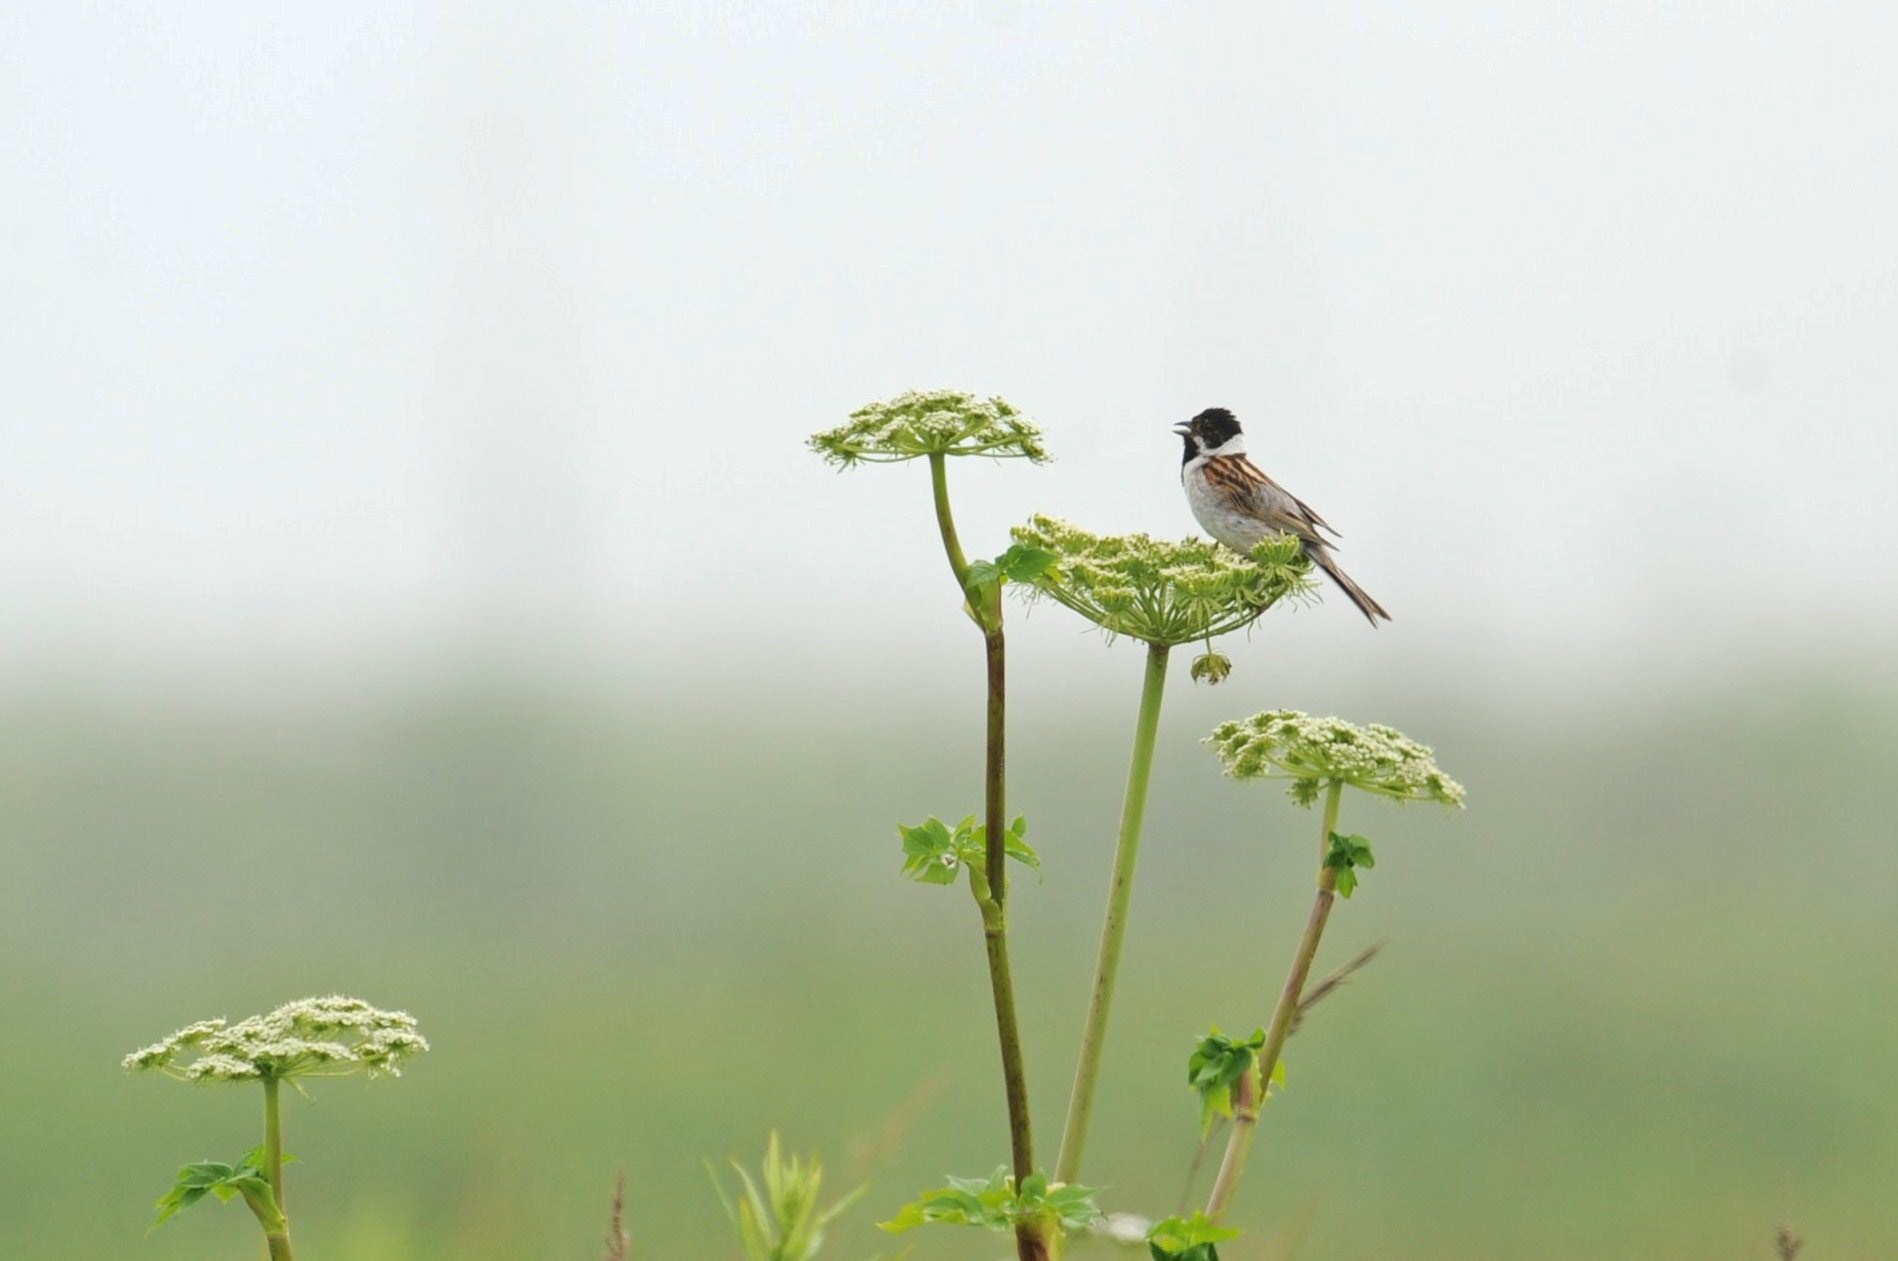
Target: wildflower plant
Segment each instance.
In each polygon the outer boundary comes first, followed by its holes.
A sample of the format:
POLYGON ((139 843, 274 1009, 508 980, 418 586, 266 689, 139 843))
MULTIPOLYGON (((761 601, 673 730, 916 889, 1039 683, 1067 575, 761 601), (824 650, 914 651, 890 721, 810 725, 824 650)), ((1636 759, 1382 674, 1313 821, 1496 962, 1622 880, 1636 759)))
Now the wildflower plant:
POLYGON ((286 1081, 302 1093, 302 1079, 340 1076, 398 1077, 403 1064, 429 1047, 407 1012, 378 1010, 362 1000, 339 996, 306 998, 231 1024, 221 1019, 197 1022, 125 1057, 122 1065, 130 1071, 155 1073, 196 1084, 257 1083, 263 1090, 265 1107, 264 1142, 234 1164, 206 1161, 183 1166, 173 1187, 158 1203, 157 1225, 209 1195, 224 1202, 241 1196, 262 1227, 271 1261, 292 1261, 284 1198, 283 1167, 291 1158, 283 1152, 280 1091, 286 1081))
POLYGON ((1013 529, 1015 544, 1052 558, 1030 584, 1033 596, 1050 600, 1083 616, 1111 639, 1124 636, 1146 643, 1148 651, 1101 942, 1055 1177, 1068 1180, 1078 1177, 1096 1090, 1130 905, 1170 650, 1180 645, 1203 642, 1207 650, 1192 666, 1194 681, 1221 682, 1231 672, 1231 660, 1212 649, 1213 638, 1244 629, 1281 601, 1305 597, 1311 590, 1310 563, 1295 536, 1267 538, 1245 555, 1204 539, 1158 540, 1144 534, 1105 536, 1043 515, 1013 529))
POLYGON ((1253 1053, 1253 1066, 1232 1080, 1228 1101, 1234 1123, 1204 1215, 1216 1222, 1229 1206, 1255 1135, 1260 1111, 1271 1083, 1283 1084, 1281 1052, 1303 1008, 1305 985, 1335 898, 1352 896, 1362 872, 1375 864, 1369 840, 1337 831, 1341 800, 1347 788, 1388 800, 1431 802, 1460 809, 1464 802, 1464 788, 1440 770, 1430 749, 1392 728, 1375 724, 1361 726, 1333 717, 1316 717, 1292 710, 1274 710, 1219 725, 1207 739, 1233 779, 1286 782, 1291 800, 1307 808, 1323 799, 1316 895, 1270 1023, 1253 1053))
MULTIPOLYGON (((946 469, 951 458, 1019 459, 1041 464, 1050 458, 1037 427, 1003 399, 943 390, 908 393, 857 409, 844 425, 812 435, 808 447, 838 468, 926 460, 930 473, 932 500, 941 543, 966 613, 983 636, 986 673, 985 745, 982 814, 952 829, 936 818, 901 830, 905 873, 922 883, 953 884, 964 869, 981 920, 1007 1103, 1013 1185, 1027 1188, 1038 1184, 1026 1076, 1008 948, 1006 862, 1011 858, 1039 865, 1023 839, 1025 821, 1006 822, 1006 649, 1003 596, 1005 586, 1047 580, 1057 559, 1046 550, 1020 541, 991 559, 970 559, 963 550, 950 501, 946 469)), ((1043 1261, 1051 1254, 1050 1218, 1036 1213, 1017 1213, 1011 1221, 1020 1261, 1043 1261)))

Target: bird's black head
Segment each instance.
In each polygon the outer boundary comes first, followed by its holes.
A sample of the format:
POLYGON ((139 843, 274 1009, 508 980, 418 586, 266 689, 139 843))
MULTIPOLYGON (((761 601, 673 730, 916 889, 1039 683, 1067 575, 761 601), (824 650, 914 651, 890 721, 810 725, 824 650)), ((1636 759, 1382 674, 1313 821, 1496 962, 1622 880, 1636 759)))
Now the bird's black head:
POLYGON ((1225 446, 1227 442, 1241 433, 1241 426, 1232 412, 1224 408, 1209 408, 1196 415, 1192 420, 1174 427, 1174 432, 1182 436, 1184 443, 1183 462, 1189 462, 1199 454, 1217 450, 1225 446))

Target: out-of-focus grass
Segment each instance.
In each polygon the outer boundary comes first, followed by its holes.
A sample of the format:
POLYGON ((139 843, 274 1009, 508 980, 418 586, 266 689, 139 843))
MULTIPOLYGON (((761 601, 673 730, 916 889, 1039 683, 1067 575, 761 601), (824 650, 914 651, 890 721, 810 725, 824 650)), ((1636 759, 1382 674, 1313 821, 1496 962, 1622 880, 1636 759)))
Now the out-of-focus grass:
MULTIPOLYGON (((773 1125, 795 1150, 822 1149, 840 1188, 867 1176, 873 1194, 833 1235, 840 1261, 885 1248, 869 1224, 945 1172, 986 1173, 1006 1152, 985 985, 966 898, 899 881, 893 820, 974 808, 975 722, 908 722, 898 699, 825 709, 760 697, 700 712, 476 685, 362 708, 285 714, 182 706, 140 714, 46 695, 9 704, 0 726, 0 1257, 240 1258, 253 1243, 240 1209, 201 1208, 145 1238, 150 1206, 178 1162, 237 1155, 255 1142, 254 1092, 193 1089, 121 1075, 119 1056, 186 1021, 335 989, 416 1011, 437 1049, 399 1083, 318 1082, 314 1104, 286 1104, 295 1222, 304 1255, 362 1261, 507 1261, 597 1256, 616 1167, 626 1165, 635 1257, 733 1256, 701 1156, 753 1158, 773 1125), (942 1088, 892 1155, 856 1169, 852 1149, 930 1081, 942 1088)), ((1893 844, 1898 723, 1881 699, 1815 685, 1679 701, 1636 719, 1567 724, 1479 715, 1422 696, 1365 711, 1429 738, 1472 794, 1466 815, 1355 805, 1346 825, 1377 840, 1380 865, 1337 919, 1321 968, 1388 934, 1394 945, 1292 1042, 1289 1089, 1271 1106, 1238 1214, 1252 1232, 1234 1258, 1333 1258, 1764 1258, 1781 1219, 1798 1224, 1816 1261, 1898 1255, 1898 1083, 1898 850, 1893 844)), ((1164 724, 1146 856, 1087 1175, 1109 1207, 1171 1212, 1196 1134, 1183 1057, 1205 1024, 1247 1027, 1264 1019, 1307 896, 1314 821, 1267 789, 1230 786, 1193 742, 1216 717, 1255 706, 1235 685, 1179 695, 1164 724)), ((1105 880, 1128 714, 1029 704, 1015 732, 1014 800, 1031 817, 1047 878, 1018 880, 1013 921, 1041 1143, 1052 1160, 1105 880)), ((917 1237, 917 1259, 1001 1255, 1006 1245, 940 1231, 917 1237)))

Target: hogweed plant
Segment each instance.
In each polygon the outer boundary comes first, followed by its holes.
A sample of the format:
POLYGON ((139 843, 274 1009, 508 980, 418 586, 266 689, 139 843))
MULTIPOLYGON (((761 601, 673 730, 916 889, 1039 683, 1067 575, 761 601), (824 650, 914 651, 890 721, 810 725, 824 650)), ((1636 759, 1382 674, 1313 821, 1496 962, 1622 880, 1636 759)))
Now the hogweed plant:
POLYGON ((264 1142, 233 1164, 205 1160, 181 1167, 175 1185, 158 1202, 157 1225, 208 1196, 226 1202, 240 1196, 260 1223, 271 1261, 292 1261, 282 1168, 291 1159, 283 1151, 280 1090, 286 1082, 301 1093, 303 1079, 357 1075, 399 1077, 401 1065, 429 1047, 408 1013, 383 1011, 355 998, 333 996, 303 999, 232 1024, 220 1019, 197 1022, 124 1058, 127 1070, 156 1073, 196 1084, 253 1083, 261 1087, 264 1099, 264 1142))
POLYGON ((1207 651, 1193 664, 1192 677, 1216 684, 1230 674, 1231 662, 1212 648, 1214 638, 1246 628, 1279 602, 1311 592, 1310 565, 1297 538, 1281 536, 1263 541, 1247 556, 1206 540, 1163 541, 1144 535, 1102 536, 1042 515, 1012 531, 1016 546, 1053 558, 1032 581, 1032 591, 1081 615, 1113 638, 1125 636, 1147 645, 1146 663, 1101 940, 1055 1177, 1066 1182, 1078 1177, 1100 1070, 1131 899, 1170 651, 1183 644, 1204 643, 1207 651))
MULTIPOLYGON (((951 391, 912 392, 856 410, 846 424, 811 436, 808 446, 840 469, 866 463, 928 462, 935 518, 943 550, 966 612, 984 638, 986 705, 983 813, 953 830, 936 819, 902 831, 906 872, 927 883, 950 884, 964 868, 981 921, 1003 1073, 1014 1184, 1026 1188, 1036 1176, 1026 1074, 1008 950, 1006 863, 1012 850, 1022 858, 1024 824, 1009 827, 1006 821, 1006 649, 1002 594, 1005 585, 1043 579, 1056 558, 1033 545, 1017 544, 993 559, 971 561, 963 550, 950 502, 946 469, 951 458, 1021 459, 1038 464, 1050 459, 1038 428, 1004 400, 951 391)), ((1042 1261, 1054 1246, 1049 1217, 1022 1213, 1012 1221, 1020 1261, 1042 1261)))
POLYGON ((1316 718, 1298 711, 1276 710, 1220 725, 1207 739, 1235 780, 1287 780, 1290 798, 1305 808, 1323 800, 1315 897, 1274 1012, 1263 1033, 1238 1045, 1213 1033, 1197 1049, 1188 1070, 1202 1098, 1202 1118, 1209 1123, 1213 1111, 1231 1115, 1233 1125, 1204 1215, 1215 1224, 1229 1208, 1256 1132, 1261 1109, 1272 1086, 1285 1083, 1281 1054, 1303 1006, 1305 984, 1336 897, 1350 898, 1375 858, 1367 838, 1338 832, 1341 797, 1346 788, 1391 800, 1431 802, 1461 808, 1465 790, 1437 767, 1430 749, 1383 725, 1360 726, 1335 718, 1316 718))

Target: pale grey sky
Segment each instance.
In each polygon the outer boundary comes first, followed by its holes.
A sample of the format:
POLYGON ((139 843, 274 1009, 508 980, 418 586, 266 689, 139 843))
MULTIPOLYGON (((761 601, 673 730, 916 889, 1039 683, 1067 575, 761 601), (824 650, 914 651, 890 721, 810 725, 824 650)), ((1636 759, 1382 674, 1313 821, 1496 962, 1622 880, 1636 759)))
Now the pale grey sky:
POLYGON ((1898 625, 1898 27, 1887 4, 1035 4, 332 4, 279 13, 256 5, 9 4, 0 20, 0 668, 17 674, 64 653, 144 662, 306 660, 314 667, 499 634, 651 650, 711 642, 873 646, 912 599, 951 637, 917 468, 832 475, 799 444, 859 403, 918 385, 1001 393, 1044 423, 1059 461, 1047 469, 958 469, 964 527, 978 550, 1028 511, 1050 510, 1098 528, 1189 532, 1168 425, 1212 403, 1240 412, 1260 462, 1344 530, 1346 565, 1399 619, 1375 641, 1341 602, 1293 618, 1286 643, 1369 663, 1509 660, 1529 674, 1657 655, 1690 663, 1881 644, 1898 625))

